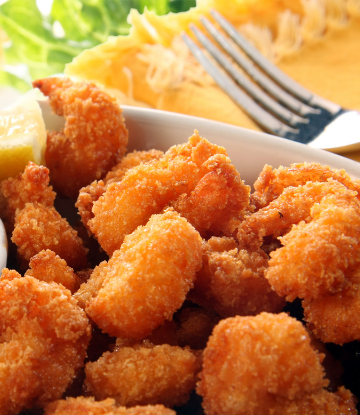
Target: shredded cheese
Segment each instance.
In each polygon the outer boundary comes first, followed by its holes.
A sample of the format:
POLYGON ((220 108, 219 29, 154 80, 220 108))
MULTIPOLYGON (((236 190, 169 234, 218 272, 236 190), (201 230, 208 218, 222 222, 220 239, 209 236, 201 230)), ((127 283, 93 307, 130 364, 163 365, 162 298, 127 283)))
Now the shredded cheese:
POLYGON ((320 38, 324 33, 326 29, 326 13, 325 6, 323 0, 302 0, 302 3, 304 10, 305 15, 302 21, 301 26, 301 33, 304 39, 308 40, 313 39, 320 38))
POLYGON ((348 0, 347 5, 347 10, 350 15, 360 16, 360 0, 348 0))
MULTIPOLYGON (((250 42, 262 52, 269 60, 276 61, 299 50, 304 42, 319 38, 325 34, 328 25, 345 25, 349 14, 360 15, 360 0, 302 0, 303 12, 302 17, 287 10, 279 15, 279 19, 276 38, 274 40, 270 28, 257 26, 251 23, 243 25, 238 28, 250 42)), ((167 90, 182 88, 184 83, 190 82, 206 86, 215 83, 193 56, 179 36, 174 37, 170 47, 166 47, 163 43, 156 41, 159 34, 143 14, 141 18, 142 28, 146 30, 153 42, 144 44, 141 48, 141 52, 137 53, 137 58, 148 66, 145 80, 153 91, 160 94, 167 90)), ((128 98, 133 100, 132 93, 132 88, 129 87, 128 98)), ((129 83, 133 82, 128 75, 129 83)))
POLYGON ((205 71, 192 55, 181 38, 178 36, 173 39, 172 46, 168 48, 160 44, 145 44, 142 48, 142 52, 137 54, 137 58, 148 65, 146 80, 153 91, 160 93, 167 89, 173 89, 180 88, 184 82, 193 82, 202 85, 212 84, 213 80, 205 71))
POLYGON ((328 24, 333 25, 341 26, 346 24, 347 20, 347 14, 346 1, 342 0, 325 0, 326 17, 328 24))
POLYGON ((269 60, 274 61, 275 59, 275 54, 273 44, 272 34, 270 29, 266 27, 260 27, 255 25, 251 23, 246 24, 242 25, 238 28, 241 33, 269 60))

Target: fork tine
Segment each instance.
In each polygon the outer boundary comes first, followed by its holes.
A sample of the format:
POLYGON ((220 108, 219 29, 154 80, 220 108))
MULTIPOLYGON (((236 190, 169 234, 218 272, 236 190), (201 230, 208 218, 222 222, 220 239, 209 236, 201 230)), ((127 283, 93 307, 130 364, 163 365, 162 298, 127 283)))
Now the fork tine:
POLYGON ((310 114, 317 114, 321 111, 311 107, 298 100, 281 88, 270 79, 257 69, 253 63, 238 52, 218 30, 214 26, 207 18, 203 17, 199 19, 206 29, 219 44, 235 61, 252 79, 281 103, 293 111, 303 116, 310 114))
POLYGON ((194 25, 190 24, 189 26, 197 38, 204 47, 216 60, 232 77, 241 87, 261 105, 275 115, 293 127, 299 122, 307 123, 308 121, 296 115, 282 106, 271 98, 255 84, 248 80, 243 74, 238 71, 219 49, 216 48, 210 40, 194 25))
POLYGON ((191 38, 186 33, 182 33, 182 38, 190 50, 204 68, 213 78, 224 91, 248 113, 250 117, 254 119, 264 130, 276 135, 283 137, 288 137, 297 134, 298 131, 286 125, 266 111, 241 90, 233 80, 229 76, 218 69, 206 56, 191 38))
POLYGON ((285 89, 298 98, 309 105, 319 107, 333 114, 337 113, 341 110, 340 106, 334 103, 314 94, 288 76, 275 65, 269 61, 255 48, 235 29, 233 25, 224 18, 220 13, 212 9, 211 14, 221 27, 250 58, 269 76, 285 89))

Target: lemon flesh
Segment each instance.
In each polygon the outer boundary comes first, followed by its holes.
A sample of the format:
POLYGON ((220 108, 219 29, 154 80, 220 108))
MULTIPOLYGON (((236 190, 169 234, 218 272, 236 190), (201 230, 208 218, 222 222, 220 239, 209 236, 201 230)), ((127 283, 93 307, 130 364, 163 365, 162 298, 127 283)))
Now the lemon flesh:
POLYGON ((43 98, 41 91, 31 90, 26 93, 11 105, 0 111, 0 181, 9 177, 13 177, 22 172, 29 161, 32 161, 38 164, 43 164, 46 140, 46 130, 40 107, 36 99, 43 98))

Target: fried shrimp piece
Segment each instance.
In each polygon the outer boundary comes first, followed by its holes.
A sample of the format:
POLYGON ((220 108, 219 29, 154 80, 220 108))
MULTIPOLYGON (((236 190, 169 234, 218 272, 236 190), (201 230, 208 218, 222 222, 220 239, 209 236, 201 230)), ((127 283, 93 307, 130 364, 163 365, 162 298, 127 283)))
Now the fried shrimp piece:
POLYGON ((222 154, 216 154, 208 159, 203 166, 209 170, 200 180, 193 191, 189 195, 185 194, 182 195, 170 205, 191 223, 201 234, 205 236, 207 231, 213 235, 225 234, 230 236, 236 228, 240 219, 240 214, 248 207, 249 203, 250 187, 244 184, 240 177, 240 174, 232 164, 229 158, 222 154), (232 220, 236 220, 236 227, 232 228, 232 220))
POLYGON ((94 217, 92 210, 93 204, 104 194, 106 189, 105 182, 102 180, 97 181, 97 180, 86 186, 81 188, 75 205, 77 208, 82 222, 89 232, 88 224, 89 220, 94 217))
POLYGON ((279 295, 286 296, 287 301, 292 301, 297 297, 309 300, 313 300, 328 294, 339 292, 353 284, 358 274, 353 272, 360 267, 360 246, 359 242, 360 226, 360 202, 356 197, 356 193, 345 188, 343 192, 335 195, 331 194, 322 198, 321 202, 314 205, 310 211, 311 223, 302 222, 292 228, 281 240, 283 246, 270 254, 271 258, 265 275, 271 285, 279 295))
MULTIPOLYGON (((198 232, 183 218, 176 212, 169 209, 164 214, 153 215, 145 226, 137 228, 134 232, 126 237, 121 249, 115 252, 107 264, 103 264, 95 269, 87 284, 91 285, 93 280, 100 279, 103 283, 96 296, 89 301, 86 306, 87 313, 102 330, 113 336, 136 339, 143 339, 166 320, 170 320, 175 311, 179 309, 183 303, 188 292, 193 285, 196 273, 201 268, 202 254, 202 243, 198 232)), ((81 290, 83 295, 87 288, 82 286, 81 290)), ((95 295, 95 290, 91 290, 90 296, 95 295)))
POLYGON ((281 166, 277 169, 273 169, 271 165, 265 165, 254 185, 254 191, 251 196, 251 202, 259 209, 264 207, 274 200, 282 193, 284 189, 290 186, 295 187, 300 185, 304 185, 308 182, 326 182, 330 178, 344 184, 348 189, 356 191, 360 194, 360 181, 351 179, 349 175, 343 170, 332 169, 328 166, 324 166, 317 163, 296 163, 286 167, 281 166))
POLYGON ((47 283, 28 276, 23 277, 14 271, 4 269, 0 281, 0 385, 0 415, 18 414, 22 409, 41 408, 53 400, 60 399, 66 388, 74 378, 78 369, 83 366, 91 333, 91 326, 83 310, 78 307, 70 292, 54 283, 47 283))
POLYGON ((137 151, 135 150, 125 155, 116 166, 113 167, 107 174, 104 180, 107 185, 113 182, 118 182, 122 180, 126 172, 132 168, 144 163, 154 160, 159 160, 165 154, 159 150, 152 149, 147 151, 137 151))
POLYGON ((203 251, 203 267, 198 273, 193 290, 189 294, 188 298, 192 301, 214 310, 223 317, 229 317, 237 315, 255 315, 263 311, 274 312, 281 312, 286 301, 275 293, 263 275, 268 265, 268 256, 261 250, 250 252, 234 248, 230 250, 222 250, 217 238, 214 237, 204 244, 203 251))
POLYGON ((81 397, 74 398, 68 398, 65 400, 58 400, 51 403, 45 408, 44 415, 70 415, 68 414, 77 415, 177 415, 173 410, 166 408, 162 405, 155 405, 137 406, 129 408, 117 406, 114 399, 108 398, 101 401, 95 401, 93 397, 81 397))
POLYGON ((278 415, 311 415, 315 414, 320 415, 357 415, 355 399, 351 392, 343 387, 342 386, 339 390, 333 393, 324 389, 322 389, 312 394, 307 394, 299 399, 291 401, 279 399, 275 406, 272 410, 271 414, 278 415))
POLYGON ((50 250, 43 250, 31 258, 29 264, 30 269, 26 271, 25 276, 31 276, 39 280, 47 282, 55 282, 62 285, 69 290, 73 292, 79 288, 79 279, 71 267, 67 266, 66 261, 61 258, 52 251, 50 250))
MULTIPOLYGON (((349 191, 344 185, 336 181, 330 179, 326 182, 308 182, 307 184, 296 187, 287 187, 280 196, 265 207, 254 213, 249 215, 240 225, 236 236, 239 244, 239 248, 254 251, 261 247, 264 241, 264 237, 272 235, 276 237, 280 236, 287 232, 292 225, 301 221, 310 221, 310 210, 313 205, 320 202, 325 195, 333 194, 339 197, 343 194, 349 191)), ((357 193, 353 192, 354 196, 357 193)))
POLYGON ((125 153, 128 140, 128 132, 125 125, 121 110, 115 99, 93 84, 84 82, 73 82, 69 79, 64 77, 51 77, 33 81, 33 86, 40 89, 44 95, 48 96, 52 110, 57 114, 65 117, 65 128, 59 132, 52 131, 48 133, 45 155, 46 164, 50 170, 51 181, 57 191, 65 196, 76 198, 80 189, 93 181, 103 178, 125 153))
POLYGON ((86 227, 89 220, 93 218, 92 207, 94 202, 96 202, 105 191, 107 185, 113 182, 120 182, 124 176, 126 172, 132 168, 155 159, 157 160, 163 156, 163 152, 158 150, 140 151, 135 150, 123 157, 119 163, 108 172, 104 180, 96 181, 93 182, 89 185, 81 189, 75 205, 77 207, 83 223, 86 227))
POLYGON ((49 249, 55 252, 58 256, 66 261, 67 265, 74 269, 78 269, 85 268, 87 264, 87 249, 83 247, 83 242, 74 229, 69 224, 66 219, 62 218, 54 207, 47 207, 39 203, 28 203, 17 215, 15 221, 15 227, 11 238, 18 248, 18 253, 26 267, 32 257, 43 250, 49 249))
POLYGON ((11 178, 4 180, 0 183, 1 190, 6 199, 6 205, 5 218, 10 226, 13 228, 16 210, 20 210, 24 208, 26 203, 37 202, 49 207, 53 206, 56 194, 49 185, 49 169, 43 166, 39 166, 32 162, 29 162, 24 171, 15 178, 11 178))
POLYGON ((360 280, 359 283, 334 294, 328 294, 316 300, 304 300, 302 303, 304 310, 304 318, 307 322, 308 327, 316 337, 327 343, 333 343, 342 345, 355 340, 360 340, 360 325, 359 321, 360 305, 360 280))
POLYGON ((203 353, 203 367, 196 391, 203 397, 203 407, 206 415, 225 414, 279 414, 288 413, 309 415, 313 413, 330 414, 340 413, 326 409, 338 403, 336 410, 342 407, 345 400, 351 401, 351 394, 334 396, 323 389, 329 383, 324 377, 324 372, 321 362, 323 358, 311 345, 309 336, 303 324, 284 313, 276 314, 262 313, 253 317, 235 317, 222 320, 215 328, 203 353), (333 397, 333 402, 327 406, 327 400, 324 395, 333 397), (297 409, 293 412, 287 410, 287 408, 297 409))
POLYGON ((109 397, 114 398, 117 404, 127 406, 157 404, 162 404, 168 407, 181 406, 187 402, 191 392, 195 387, 197 376, 201 366, 201 361, 199 353, 195 353, 188 348, 182 348, 165 344, 156 346, 144 340, 143 343, 129 347, 118 347, 112 352, 107 352, 95 362, 86 363, 85 370, 86 375, 85 384, 85 390, 99 400, 109 397))
POLYGON ((211 157, 216 154, 226 154, 225 149, 210 143, 195 133, 186 144, 175 146, 167 151, 161 159, 145 163, 131 169, 126 173, 122 181, 118 183, 112 183, 107 187, 106 191, 93 206, 94 218, 87 222, 91 232, 95 235, 103 249, 111 256, 114 251, 120 248, 125 236, 131 233, 140 225, 145 225, 152 214, 158 214, 173 201, 183 194, 190 194, 202 177, 210 171, 204 164, 211 157))

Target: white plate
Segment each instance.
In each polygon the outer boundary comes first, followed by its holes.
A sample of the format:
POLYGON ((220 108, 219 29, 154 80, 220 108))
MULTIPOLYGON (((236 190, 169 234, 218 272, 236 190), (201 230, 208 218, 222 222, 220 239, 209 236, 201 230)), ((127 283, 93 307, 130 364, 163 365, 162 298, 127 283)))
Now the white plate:
MULTIPOLYGON (((243 180, 248 184, 252 185, 266 163, 276 167, 282 165, 287 166, 292 163, 303 162, 317 162, 338 169, 344 168, 352 178, 360 178, 360 163, 326 151, 312 148, 306 145, 294 142, 267 134, 239 127, 202 118, 164 111, 152 109, 127 106, 122 106, 126 125, 129 131, 129 151, 153 149, 166 150, 173 145, 185 143, 197 128, 200 135, 211 142, 225 147, 233 163, 239 171, 243 180)), ((47 129, 59 129, 63 123, 63 119, 51 113, 47 100, 40 103, 42 109, 47 129)))
MULTIPOLYGON (((225 147, 232 161, 247 184, 252 185, 262 170, 265 164, 269 164, 274 167, 285 166, 298 162, 317 162, 338 169, 344 168, 353 179, 360 179, 360 163, 326 151, 314 149, 308 146, 270 135, 206 119, 180 114, 151 109, 123 106, 123 113, 129 133, 129 151, 136 149, 141 150, 153 149, 167 150, 170 146, 186 142, 196 128, 199 134, 214 143, 225 147)), ((47 129, 58 130, 64 124, 64 119, 51 113, 48 101, 41 101, 41 105, 47 129)), ((0 270, 4 265, 4 234, 0 225, 0 270)))

